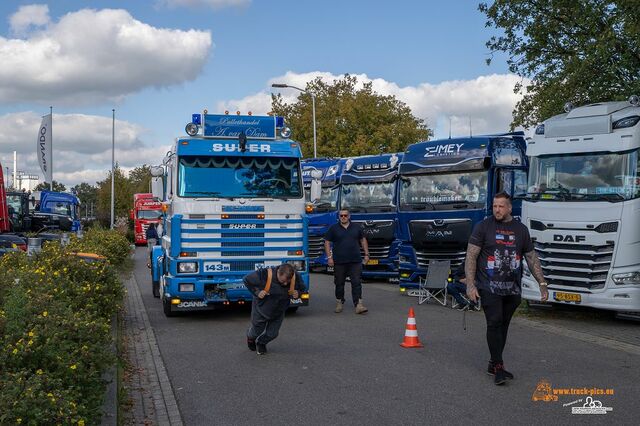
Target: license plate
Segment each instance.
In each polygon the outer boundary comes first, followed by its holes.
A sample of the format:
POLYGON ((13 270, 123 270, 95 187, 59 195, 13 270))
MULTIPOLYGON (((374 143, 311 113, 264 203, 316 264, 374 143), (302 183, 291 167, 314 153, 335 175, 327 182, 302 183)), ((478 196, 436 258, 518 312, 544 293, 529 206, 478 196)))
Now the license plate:
POLYGON ((204 262, 203 268, 204 272, 227 272, 231 270, 230 265, 231 264, 216 262, 204 262))
POLYGON ((554 300, 559 301, 580 303, 581 301, 581 294, 562 292, 555 292, 554 295, 554 300))
POLYGON ((379 264, 379 260, 377 259, 371 259, 365 264, 370 265, 377 265, 379 264))

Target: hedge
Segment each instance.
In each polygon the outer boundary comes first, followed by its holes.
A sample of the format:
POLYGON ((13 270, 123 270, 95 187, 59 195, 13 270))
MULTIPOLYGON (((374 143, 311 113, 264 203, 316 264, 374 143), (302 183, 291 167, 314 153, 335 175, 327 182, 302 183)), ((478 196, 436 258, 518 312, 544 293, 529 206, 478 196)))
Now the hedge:
POLYGON ((102 378, 104 373, 116 360, 111 348, 113 343, 110 328, 111 319, 122 306, 124 290, 114 265, 122 265, 129 252, 129 245, 125 238, 110 231, 87 232, 86 239, 74 239, 70 245, 62 249, 58 243, 46 243, 41 253, 29 258, 23 253, 11 253, 0 259, 0 424, 96 424, 100 422, 105 385, 102 378), (97 252, 108 257, 110 261, 87 262, 74 255, 74 251, 97 252))

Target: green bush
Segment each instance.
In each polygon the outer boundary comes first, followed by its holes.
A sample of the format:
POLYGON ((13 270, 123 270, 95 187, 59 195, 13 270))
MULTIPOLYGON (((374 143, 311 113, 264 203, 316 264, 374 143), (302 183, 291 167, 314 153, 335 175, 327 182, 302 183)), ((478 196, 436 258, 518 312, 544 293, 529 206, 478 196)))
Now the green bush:
POLYGON ((78 252, 92 252, 107 257, 110 263, 115 266, 121 266, 130 254, 130 244, 126 237, 117 232, 97 227, 86 230, 82 239, 77 238, 75 235, 71 237, 71 241, 68 247, 70 250, 78 252))
MULTIPOLYGON (((0 424, 70 424, 99 423, 105 384, 102 379, 103 372, 116 360, 111 348, 110 320, 122 304, 124 290, 113 266, 105 261, 88 263, 73 255, 73 250, 55 243, 45 245, 41 253, 31 258, 19 252, 0 257, 0 424)), ((107 231, 101 231, 106 240, 111 240, 107 231)))

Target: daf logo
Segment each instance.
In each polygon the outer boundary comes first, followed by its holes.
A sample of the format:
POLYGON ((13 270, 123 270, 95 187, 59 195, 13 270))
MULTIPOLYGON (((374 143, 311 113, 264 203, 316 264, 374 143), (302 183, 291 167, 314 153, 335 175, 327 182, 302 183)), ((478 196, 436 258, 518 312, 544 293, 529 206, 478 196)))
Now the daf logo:
POLYGON ((578 235, 574 236, 570 235, 564 235, 554 234, 552 239, 556 242, 585 242, 586 240, 586 236, 582 235, 578 235))
POLYGON ((444 220, 442 219, 435 219, 433 222, 434 225, 437 226, 443 226, 444 224, 444 220))

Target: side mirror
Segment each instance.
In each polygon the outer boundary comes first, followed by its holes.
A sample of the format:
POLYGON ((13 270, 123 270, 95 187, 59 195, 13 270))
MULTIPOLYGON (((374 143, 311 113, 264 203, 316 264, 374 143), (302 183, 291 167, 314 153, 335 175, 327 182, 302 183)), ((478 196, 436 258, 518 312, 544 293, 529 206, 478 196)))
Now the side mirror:
POLYGON ((321 181, 316 179, 315 179, 311 182, 310 195, 310 200, 313 204, 320 200, 321 196, 322 187, 321 186, 321 181))
POLYGON ((164 198, 164 185, 163 178, 161 177, 153 177, 151 182, 152 192, 153 198, 159 200, 163 200, 164 198))
POLYGON ((155 166, 150 168, 150 173, 152 177, 162 177, 164 174, 164 170, 162 166, 155 166))
POLYGON ((129 212, 129 216, 131 220, 132 220, 136 219, 134 217, 134 210, 130 210, 129 212))

